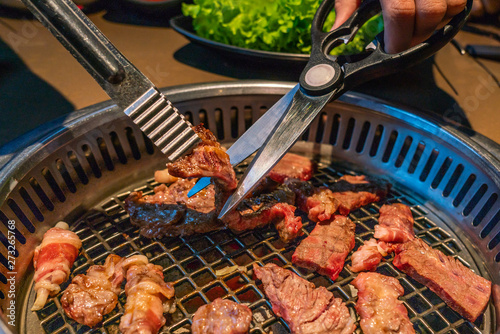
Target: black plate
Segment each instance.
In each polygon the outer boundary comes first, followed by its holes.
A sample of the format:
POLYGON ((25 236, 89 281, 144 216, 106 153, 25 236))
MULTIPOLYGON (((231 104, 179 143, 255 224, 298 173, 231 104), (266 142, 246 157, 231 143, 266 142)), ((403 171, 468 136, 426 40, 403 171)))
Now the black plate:
POLYGON ((300 54, 264 51, 239 47, 217 42, 198 36, 194 30, 192 24, 192 18, 181 15, 173 18, 169 21, 170 25, 173 29, 187 38, 192 42, 197 44, 233 55, 257 61, 270 61, 291 62, 305 64, 309 59, 309 54, 300 54))

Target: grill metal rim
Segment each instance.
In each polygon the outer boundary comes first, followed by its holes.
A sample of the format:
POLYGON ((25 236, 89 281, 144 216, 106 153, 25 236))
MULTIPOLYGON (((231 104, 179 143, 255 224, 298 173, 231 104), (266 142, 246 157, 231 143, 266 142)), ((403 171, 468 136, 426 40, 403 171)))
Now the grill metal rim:
MULTIPOLYGON (((477 227, 470 224, 471 217, 476 216, 481 208, 500 185, 500 164, 498 159, 500 150, 498 145, 478 135, 471 137, 450 126, 442 126, 434 118, 415 116, 412 111, 403 110, 375 99, 358 94, 347 93, 336 106, 340 113, 354 106, 374 110, 368 114, 365 110, 356 114, 355 124, 352 133, 346 137, 345 127, 337 135, 338 156, 352 162, 366 154, 367 148, 374 137, 376 124, 374 121, 368 132, 364 150, 356 153, 355 149, 363 122, 373 119, 388 123, 406 122, 402 132, 400 128, 387 126, 381 138, 379 148, 385 148, 390 138, 389 133, 396 128, 400 132, 388 160, 394 162, 404 146, 404 142, 399 139, 407 137, 407 123, 411 123, 413 142, 407 149, 406 157, 400 167, 395 167, 380 163, 379 170, 394 174, 396 178, 402 178, 408 168, 409 159, 416 151, 416 145, 422 140, 436 140, 436 145, 453 146, 458 147, 471 154, 465 161, 482 172, 456 208, 463 210, 471 200, 483 181, 487 179, 489 187, 466 217, 460 214, 456 224, 464 226, 461 238, 477 240, 476 249, 468 249, 473 255, 476 250, 479 254, 475 260, 479 261, 489 254, 490 259, 487 268, 498 266, 498 262, 491 258, 499 248, 498 244, 488 251, 483 238, 477 236, 479 228, 483 230, 488 227, 487 223, 495 220, 495 210, 489 210, 477 227), (348 136, 350 141, 347 149, 342 150, 341 145, 348 136)), ((18 194, 12 195, 12 189, 17 191, 18 185, 11 179, 22 181, 25 174, 32 173, 37 164, 50 156, 70 139, 79 137, 86 132, 86 127, 106 123, 121 117, 122 113, 108 101, 69 116, 64 123, 64 129, 57 125, 47 126, 45 130, 49 133, 44 139, 23 150, 16 156, 1 156, 0 164, 7 162, 0 171, 0 203, 4 203, 6 198, 15 198, 14 203, 20 204, 21 211, 30 216, 27 220, 37 226, 47 226, 47 221, 39 223, 34 214, 29 214, 29 207, 18 194)), ((283 95, 293 84, 255 81, 193 85, 163 90, 174 103, 188 101, 187 106, 193 106, 198 101, 216 98, 237 100, 239 96, 283 95)), ((422 184, 429 189, 419 194, 425 198, 435 198, 442 191, 450 176, 449 171, 434 190, 430 186, 438 169, 434 167, 433 171, 422 184)), ((73 195, 65 185, 65 181, 54 165, 49 170, 61 186, 61 191, 68 199, 73 195)), ((426 147, 414 174, 420 174, 424 163, 428 159, 430 148, 426 147)), ((493 223, 488 234, 488 242, 492 243, 494 235, 500 235, 500 224, 493 223)), ((19 223, 19 232, 31 237, 30 227, 19 223)), ((29 195, 43 208, 43 203, 37 200, 35 191, 26 186, 29 195)), ((309 132, 309 139, 314 139, 322 131, 315 127, 309 132)), ((436 210, 450 210, 449 204, 443 202, 436 206, 436 210)), ((368 164, 380 158, 382 154, 379 149, 375 156, 368 159, 368 164)), ((14 144, 9 147, 0 149, 1 153, 16 151, 14 144)), ((439 167, 444 161, 445 156, 439 155, 434 165, 439 167)), ((125 156, 133 161, 131 150, 125 146, 125 156)), ((127 167, 121 166, 119 161, 115 161, 115 169, 122 171, 127 167)), ((123 143, 127 142, 126 135, 119 133, 118 139, 123 143)), ((458 191, 456 186, 448 196, 453 199, 458 191)), ((231 132, 224 127, 225 141, 231 141, 227 137, 231 132)), ((212 126, 212 131, 216 131, 214 121, 211 117, 208 124, 212 126)), ((113 142, 106 141, 109 150, 114 151, 113 142)), ((33 239, 39 238, 41 231, 37 228, 33 239)), ((7 208, 8 217, 15 216, 11 209, 7 208)), ((55 206, 60 205, 56 197, 51 199, 55 206)), ((17 142, 29 143, 30 138, 25 138, 17 142)), ((71 163, 63 158, 63 163, 70 167, 71 163)), ((462 184, 463 174, 456 184, 462 184)), ((456 158, 449 169, 453 171, 456 158)), ((55 215, 45 209, 42 213, 55 215)), ((315 144, 311 144, 306 150, 311 149, 315 144)), ((151 161, 158 156, 149 156, 151 161)), ((491 271, 496 269, 490 269, 490 275, 496 277, 491 271)), ((79 180, 72 174, 73 180, 79 180)), ((492 204, 498 205, 498 200, 492 204)), ((108 132, 113 129, 105 128, 108 132)))

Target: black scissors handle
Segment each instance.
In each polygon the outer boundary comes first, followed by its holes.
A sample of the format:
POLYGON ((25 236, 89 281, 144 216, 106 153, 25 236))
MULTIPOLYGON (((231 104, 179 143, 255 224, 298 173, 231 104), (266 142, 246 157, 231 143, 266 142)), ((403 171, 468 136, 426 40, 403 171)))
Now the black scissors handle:
POLYGON ((380 0, 365 0, 349 19, 337 29, 329 32, 322 31, 325 21, 335 4, 335 0, 324 0, 320 5, 314 17, 311 28, 312 46, 310 58, 302 73, 299 81, 302 89, 309 95, 322 95, 335 89, 339 90, 334 97, 364 82, 399 71, 404 68, 412 66, 434 54, 451 40, 463 26, 468 18, 472 7, 473 0, 467 0, 466 8, 460 13, 453 17, 451 21, 442 28, 437 31, 425 41, 405 51, 394 54, 389 54, 384 51, 384 43, 383 32, 378 35, 374 41, 375 48, 357 55, 332 57, 329 54, 332 49, 352 39, 362 25, 375 15, 381 12, 380 0))

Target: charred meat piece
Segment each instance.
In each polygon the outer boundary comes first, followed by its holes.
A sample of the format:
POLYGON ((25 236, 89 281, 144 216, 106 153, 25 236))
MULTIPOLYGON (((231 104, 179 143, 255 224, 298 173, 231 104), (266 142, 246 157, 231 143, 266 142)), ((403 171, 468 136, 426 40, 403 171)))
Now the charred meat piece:
POLYGON ((354 272, 369 271, 374 271, 384 256, 388 255, 388 246, 385 242, 381 241, 371 238, 370 240, 363 242, 365 243, 351 255, 351 265, 350 269, 354 272))
POLYGON ((125 288, 125 292, 127 296, 124 315, 121 318, 119 328, 122 334, 150 333, 152 334, 157 333, 166 321, 163 314, 168 305, 168 300, 174 296, 174 288, 169 284, 165 283, 162 271, 162 267, 149 263, 147 257, 140 255, 135 255, 123 261, 122 266, 126 273, 127 282, 125 288))
POLYGON ((414 221, 410 208, 404 204, 398 203, 390 205, 383 205, 380 209, 380 215, 378 220, 379 224, 374 227, 375 230, 374 237, 385 242, 394 243, 403 243, 411 240, 416 237, 413 229, 414 221))
POLYGON ((119 256, 111 254, 106 259, 104 265, 93 265, 87 271, 86 275, 80 274, 74 277, 71 284, 66 289, 61 299, 61 304, 67 316, 82 324, 92 327, 96 325, 102 321, 104 315, 108 314, 116 307, 118 300, 118 296, 121 290, 121 284, 124 278, 124 272, 121 266, 122 258, 119 256))
POLYGON ((315 288, 315 285, 300 277, 288 270, 281 268, 276 265, 271 263, 261 267, 254 264, 254 270, 256 277, 262 281, 265 293, 267 297, 271 302, 273 311, 276 315, 282 317, 288 324, 292 334, 341 334, 353 333, 356 327, 353 319, 350 317, 349 310, 340 298, 335 298, 332 292, 323 287, 315 288))
POLYGON ((242 231, 265 226, 271 223, 274 223, 283 241, 288 242, 301 234, 302 222, 301 217, 295 216, 295 208, 293 205, 295 198, 294 193, 285 185, 280 185, 278 188, 270 193, 261 194, 244 200, 238 205, 237 209, 229 213, 223 220, 226 226, 235 231, 242 231))
POLYGON ((246 334, 248 332, 252 318, 252 312, 248 307, 229 300, 225 300, 218 298, 209 304, 201 306, 196 312, 193 317, 192 330, 192 334, 246 334))
POLYGON ((329 276, 334 281, 343 269, 345 260, 350 251, 355 247, 355 224, 348 218, 337 214, 332 221, 318 223, 308 237, 302 241, 295 251, 292 257, 292 262, 297 265, 317 272, 321 274, 329 276))
POLYGON ((466 267, 459 261, 451 257, 447 256, 440 251, 432 248, 421 239, 416 238, 411 241, 401 244, 394 245, 396 254, 393 263, 396 267, 417 281, 426 286, 444 300, 448 306, 470 321, 475 321, 479 315, 483 312, 487 305, 491 294, 491 282, 477 275, 471 270, 466 267))
POLYGON ((364 334, 390 334, 388 333, 408 334, 415 333, 413 326, 409 319, 407 310, 401 301, 397 299, 404 294, 404 289, 396 278, 383 275, 376 273, 360 273, 351 283, 358 291, 358 300, 355 307, 361 318, 360 322, 360 326, 364 334))
POLYGON ((383 181, 367 179, 364 175, 358 176, 344 175, 332 185, 328 187, 322 187, 316 188, 307 182, 292 180, 285 182, 296 193, 296 203, 300 209, 307 213, 310 219, 317 222, 328 220, 337 212, 343 215, 347 215, 352 211, 370 203, 377 202, 387 195, 389 188, 389 184, 383 181))
POLYGON ((172 163, 167 164, 167 168, 170 175, 175 177, 186 178, 213 177, 219 185, 223 191, 229 191, 235 189, 237 185, 236 177, 228 155, 225 150, 220 144, 210 130, 204 128, 202 124, 192 128, 202 140, 197 147, 193 149, 192 153, 179 159, 172 163))
POLYGON ((277 182, 282 183, 289 179, 296 179, 304 181, 309 181, 312 177, 314 168, 313 164, 311 160, 305 157, 296 154, 290 153, 286 153, 285 155, 268 174, 271 179, 277 182))
POLYGON ((180 179, 169 186, 161 185, 154 189, 154 195, 149 195, 143 196, 141 192, 132 192, 125 201, 125 210, 129 213, 132 224, 139 226, 141 235, 150 238, 156 238, 166 236, 184 236, 196 233, 203 233, 224 228, 223 224, 217 220, 217 214, 215 206, 215 193, 214 186, 211 185, 190 198, 186 195, 196 182, 196 179, 180 179))
POLYGON ((54 227, 50 229, 44 234, 42 243, 35 248, 33 261, 35 272, 34 279, 36 283, 34 287, 37 296, 31 310, 34 311, 42 309, 46 302, 49 295, 53 296, 60 292, 60 285, 68 279, 74 262, 83 243, 75 233, 68 230, 69 226, 65 222, 60 222, 54 227))

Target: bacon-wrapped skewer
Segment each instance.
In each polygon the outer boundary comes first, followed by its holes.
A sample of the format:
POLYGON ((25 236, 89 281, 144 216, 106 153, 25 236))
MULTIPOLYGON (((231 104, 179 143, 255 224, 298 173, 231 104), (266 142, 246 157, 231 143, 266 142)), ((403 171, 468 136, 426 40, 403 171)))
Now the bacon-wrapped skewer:
POLYGON ((162 267, 149 263, 147 258, 141 255, 137 255, 124 260, 122 265, 126 272, 127 283, 125 289, 127 299, 125 307, 125 313, 122 317, 120 323, 119 328, 122 334, 131 334, 135 333, 148 334, 153 334, 158 332, 161 327, 165 324, 166 320, 163 315, 170 307, 168 300, 174 296, 174 288, 170 285, 164 282, 162 267))
POLYGON ((64 283, 69 277, 71 269, 82 245, 82 243, 78 236, 73 232, 69 231, 69 226, 63 222, 59 222, 55 227, 50 229, 45 233, 41 244, 35 250, 33 259, 35 271, 35 291, 37 295, 36 299, 31 310, 33 311, 40 310, 45 304, 49 295, 52 296, 57 294, 60 290, 60 284, 64 283))
POLYGON ((61 299, 61 303, 64 310, 67 315, 79 323, 92 327, 102 321, 104 315, 108 314, 115 308, 118 301, 118 296, 121 290, 121 285, 124 279, 124 271, 121 266, 124 259, 117 255, 111 254, 106 259, 104 265, 93 265, 87 271, 86 275, 81 274, 74 277, 71 284, 66 289, 61 299))

